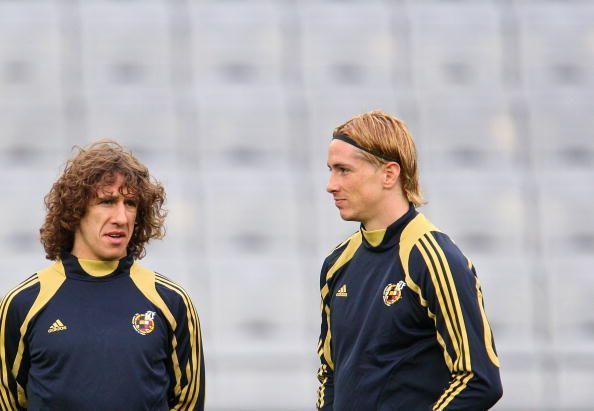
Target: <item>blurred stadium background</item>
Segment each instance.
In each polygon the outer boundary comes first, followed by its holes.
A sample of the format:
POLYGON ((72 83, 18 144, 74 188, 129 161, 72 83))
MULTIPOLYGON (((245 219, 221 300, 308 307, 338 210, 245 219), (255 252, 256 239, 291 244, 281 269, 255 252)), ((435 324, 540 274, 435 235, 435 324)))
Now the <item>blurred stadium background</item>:
POLYGON ((594 409, 594 42, 594 2, 586 0, 417 1, 259 0, 245 1, 133 0, 0 0, 0 257, 3 261, 0 288, 2 293, 46 264, 37 233, 44 215, 42 200, 75 145, 83 145, 102 137, 115 138, 133 149, 168 189, 168 237, 150 245, 145 264, 181 282, 189 290, 201 315, 207 364, 207 409, 212 410, 312 410, 315 399, 319 316, 318 275, 323 256, 357 226, 341 221, 326 192, 326 148, 333 128, 355 114, 379 107, 408 121, 420 151, 422 184, 429 204, 421 210, 453 237, 478 268, 502 365, 504 396, 496 410, 590 410, 594 409))

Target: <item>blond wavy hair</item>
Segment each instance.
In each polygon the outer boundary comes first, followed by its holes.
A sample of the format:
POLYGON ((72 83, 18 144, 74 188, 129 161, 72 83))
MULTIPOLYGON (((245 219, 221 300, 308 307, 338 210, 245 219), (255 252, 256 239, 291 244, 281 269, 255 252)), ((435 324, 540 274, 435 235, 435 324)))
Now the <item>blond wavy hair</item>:
POLYGON ((83 148, 77 146, 73 149, 77 152, 65 165, 63 172, 44 199, 47 212, 44 223, 40 229, 40 239, 45 251, 47 260, 58 260, 63 253, 72 251, 75 232, 86 212, 89 202, 97 197, 97 190, 114 183, 118 174, 123 176, 123 183, 120 189, 134 193, 138 201, 137 214, 133 233, 127 250, 136 260, 145 257, 145 245, 151 239, 162 239, 165 233, 164 224, 167 212, 163 207, 166 198, 163 186, 150 175, 147 167, 134 157, 131 152, 113 140, 102 140, 83 148))
MULTIPOLYGON (((334 130, 333 136, 345 135, 351 138, 360 146, 373 152, 379 153, 386 157, 395 159, 400 166, 400 180, 406 199, 417 207, 425 203, 420 186, 418 172, 418 164, 416 147, 410 131, 403 121, 380 110, 376 110, 355 116, 334 130)), ((370 162, 375 165, 385 164, 389 161, 361 150, 362 155, 370 162)))

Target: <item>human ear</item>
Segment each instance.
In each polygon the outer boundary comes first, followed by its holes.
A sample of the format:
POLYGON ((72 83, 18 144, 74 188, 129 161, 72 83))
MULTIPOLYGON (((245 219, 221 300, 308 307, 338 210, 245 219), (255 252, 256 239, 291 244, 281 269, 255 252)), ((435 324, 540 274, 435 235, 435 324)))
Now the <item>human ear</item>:
POLYGON ((384 188, 391 188, 395 186, 398 182, 400 174, 400 165, 396 162, 389 162, 384 165, 384 188))

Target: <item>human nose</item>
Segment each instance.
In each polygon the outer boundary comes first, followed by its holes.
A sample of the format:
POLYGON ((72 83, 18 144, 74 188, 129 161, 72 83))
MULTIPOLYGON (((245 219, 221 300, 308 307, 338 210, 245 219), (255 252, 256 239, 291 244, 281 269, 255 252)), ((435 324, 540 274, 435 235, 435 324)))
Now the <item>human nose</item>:
POLYGON ((326 191, 329 193, 333 193, 337 191, 338 191, 338 185, 336 181, 336 176, 335 178, 334 173, 331 172, 327 182, 326 191))
POLYGON ((126 223, 126 207, 123 200, 117 202, 113 210, 112 219, 113 222, 119 225, 122 225, 126 223))

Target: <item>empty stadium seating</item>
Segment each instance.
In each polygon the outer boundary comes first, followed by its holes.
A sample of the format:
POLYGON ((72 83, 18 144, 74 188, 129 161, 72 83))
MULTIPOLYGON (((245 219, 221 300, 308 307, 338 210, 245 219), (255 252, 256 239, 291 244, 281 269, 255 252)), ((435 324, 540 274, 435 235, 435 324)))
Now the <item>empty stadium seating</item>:
POLYGON ((452 237, 477 268, 502 367, 504 397, 494 410, 527 411, 590 410, 594 401, 594 318, 591 301, 594 285, 594 4, 584 0, 480 1, 448 0, 404 1, 374 0, 241 1, 233 0, 151 0, 35 1, 0 0, 0 215, 1 294, 47 263, 37 236, 44 215, 43 199, 75 145, 83 145, 100 138, 114 138, 131 148, 167 187, 169 213, 166 240, 150 243, 144 264, 185 285, 201 314, 207 365, 209 410, 298 411, 314 409, 317 361, 315 350, 319 329, 319 272, 324 255, 359 227, 357 223, 342 222, 325 188, 327 147, 334 128, 356 114, 379 107, 406 120, 419 150, 421 181, 428 204, 420 210, 452 237))

